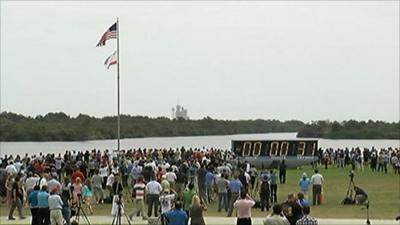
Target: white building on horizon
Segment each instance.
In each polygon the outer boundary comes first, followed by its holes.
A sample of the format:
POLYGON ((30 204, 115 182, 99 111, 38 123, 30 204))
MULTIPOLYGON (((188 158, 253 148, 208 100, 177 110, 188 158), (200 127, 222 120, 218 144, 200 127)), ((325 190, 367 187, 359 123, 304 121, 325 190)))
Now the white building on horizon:
POLYGON ((176 119, 181 118, 186 120, 190 118, 188 117, 187 112, 189 111, 182 106, 178 104, 178 105, 175 106, 177 107, 173 107, 172 110, 172 119, 176 119))

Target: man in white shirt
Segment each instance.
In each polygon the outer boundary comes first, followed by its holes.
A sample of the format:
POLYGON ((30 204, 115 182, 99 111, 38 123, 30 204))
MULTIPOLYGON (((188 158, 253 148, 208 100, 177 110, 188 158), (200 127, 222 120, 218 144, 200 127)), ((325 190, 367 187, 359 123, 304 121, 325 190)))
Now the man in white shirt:
POLYGON ((8 174, 17 174, 17 170, 14 165, 13 161, 12 160, 9 164, 9 165, 6 166, 5 170, 6 170, 8 174))
POLYGON ((175 187, 175 184, 177 177, 175 173, 175 172, 172 171, 172 168, 168 168, 167 171, 168 171, 165 175, 166 179, 169 183, 172 189, 176 188, 175 187))
POLYGON ((22 164, 19 159, 16 159, 15 162, 14 166, 16 169, 18 174, 21 170, 22 164))
POLYGON ((108 196, 111 198, 113 197, 112 192, 112 188, 114 181, 114 175, 112 172, 108 177, 107 179, 106 186, 109 191, 110 195, 108 196))
POLYGON ((310 183, 312 184, 313 200, 313 205, 315 205, 317 201, 318 206, 320 204, 321 204, 320 200, 320 196, 322 191, 322 187, 324 182, 324 179, 322 175, 320 174, 319 173, 318 169, 315 169, 315 173, 311 178, 310 183))
POLYGON ((148 218, 150 218, 152 213, 153 206, 154 204, 154 213, 155 217, 158 217, 159 196, 162 190, 162 185, 161 187, 160 183, 155 180, 151 180, 153 181, 148 182, 146 186, 146 190, 148 206, 148 218))
POLYGON ((99 168, 99 173, 103 180, 102 186, 104 190, 106 187, 106 185, 109 173, 108 166, 106 165, 102 165, 100 169, 99 168))
POLYGON ((28 175, 28 177, 25 182, 25 189, 29 196, 29 193, 33 190, 34 186, 38 184, 40 178, 39 177, 36 173, 34 176, 32 172, 29 172, 28 175))

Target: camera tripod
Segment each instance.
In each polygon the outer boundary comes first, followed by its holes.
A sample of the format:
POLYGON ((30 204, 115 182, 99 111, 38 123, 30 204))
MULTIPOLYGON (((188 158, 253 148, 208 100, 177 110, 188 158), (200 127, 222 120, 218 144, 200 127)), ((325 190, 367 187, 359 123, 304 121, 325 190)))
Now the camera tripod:
POLYGON ((346 197, 353 199, 352 196, 353 198, 353 192, 355 185, 354 181, 354 177, 349 177, 351 178, 349 182, 347 192, 346 197))
POLYGON ((78 201, 76 209, 75 219, 79 224, 79 218, 82 217, 83 217, 86 223, 86 224, 90 225, 90 222, 84 210, 83 211, 81 204, 82 206, 82 200, 80 195, 78 195, 78 201))
POLYGON ((365 208, 362 208, 362 210, 366 209, 366 223, 367 225, 371 225, 371 223, 369 217, 369 201, 367 200, 365 204, 365 208))
POLYGON ((129 225, 131 225, 131 222, 128 216, 126 214, 124 209, 124 213, 122 213, 123 207, 122 201, 120 197, 118 197, 118 199, 116 203, 117 205, 117 214, 115 214, 112 222, 112 225, 120 225, 122 224, 121 221, 122 214, 124 214, 124 216, 125 216, 127 220, 129 225))

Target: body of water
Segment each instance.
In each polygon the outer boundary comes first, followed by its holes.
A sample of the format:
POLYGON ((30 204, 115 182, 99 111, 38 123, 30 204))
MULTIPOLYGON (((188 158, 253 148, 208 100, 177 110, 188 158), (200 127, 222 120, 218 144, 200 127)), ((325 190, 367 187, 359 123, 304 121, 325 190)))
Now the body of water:
MULTIPOLYGON (((265 134, 247 134, 229 135, 207 136, 168 137, 138 138, 125 139, 121 140, 121 149, 144 148, 178 148, 182 147, 189 148, 209 148, 230 149, 232 140, 274 140, 314 139, 312 138, 296 138, 296 133, 267 133, 265 134)), ((56 142, 0 142, 0 155, 12 154, 14 155, 18 154, 23 155, 27 153, 31 155, 41 153, 62 153, 66 150, 85 150, 98 149, 102 150, 109 149, 117 149, 117 140, 93 140, 90 141, 56 142)), ((400 148, 400 140, 368 140, 349 139, 343 140, 321 139, 317 139, 319 147, 326 148, 353 148, 351 147, 369 148, 374 147, 379 149, 389 147, 396 148, 400 148)))

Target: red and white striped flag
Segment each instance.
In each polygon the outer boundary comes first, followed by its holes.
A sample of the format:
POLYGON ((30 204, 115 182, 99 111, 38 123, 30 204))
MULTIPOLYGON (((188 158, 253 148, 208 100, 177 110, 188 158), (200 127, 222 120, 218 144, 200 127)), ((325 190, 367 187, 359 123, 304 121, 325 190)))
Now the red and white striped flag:
POLYGON ((108 70, 110 67, 110 66, 118 63, 117 51, 113 51, 115 52, 107 58, 104 63, 104 64, 107 68, 108 70))
POLYGON ((116 39, 117 37, 117 22, 115 22, 102 36, 97 45, 97 47, 106 45, 106 41, 110 39, 116 39))

